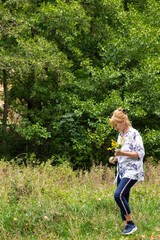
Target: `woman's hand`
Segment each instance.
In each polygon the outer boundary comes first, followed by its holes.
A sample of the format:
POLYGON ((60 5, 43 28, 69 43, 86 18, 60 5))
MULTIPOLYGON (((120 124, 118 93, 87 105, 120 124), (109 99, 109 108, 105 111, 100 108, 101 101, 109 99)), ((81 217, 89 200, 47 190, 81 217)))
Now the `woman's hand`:
POLYGON ((123 154, 123 152, 121 150, 117 149, 115 149, 115 156, 122 156, 123 154))
POLYGON ((111 164, 115 164, 118 160, 118 158, 116 157, 111 157, 110 156, 109 161, 111 164))

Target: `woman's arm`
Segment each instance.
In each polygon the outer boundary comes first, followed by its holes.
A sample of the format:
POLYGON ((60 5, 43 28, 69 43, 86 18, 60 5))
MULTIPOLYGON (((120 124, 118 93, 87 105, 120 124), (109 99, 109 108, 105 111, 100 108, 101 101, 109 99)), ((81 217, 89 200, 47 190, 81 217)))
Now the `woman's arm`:
POLYGON ((116 158, 118 156, 126 156, 132 158, 139 158, 139 156, 137 152, 127 152, 119 150, 115 150, 115 154, 116 158))

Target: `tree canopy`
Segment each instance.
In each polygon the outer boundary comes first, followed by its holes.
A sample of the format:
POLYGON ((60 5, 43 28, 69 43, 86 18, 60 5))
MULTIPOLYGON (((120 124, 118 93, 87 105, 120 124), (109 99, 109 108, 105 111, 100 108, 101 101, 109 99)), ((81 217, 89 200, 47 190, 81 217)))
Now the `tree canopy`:
POLYGON ((147 156, 152 156, 158 161, 160 149, 160 110, 159 106, 160 100, 160 2, 156 0, 34 0, 0 0, 0 80, 4 87, 4 107, 1 111, 1 139, 6 142, 0 148, 1 156, 6 156, 14 157, 22 153, 33 153, 43 161, 51 157, 55 164, 66 159, 76 167, 90 167, 93 161, 97 162, 108 163, 108 158, 110 154, 107 150, 112 137, 116 139, 116 133, 109 123, 109 118, 114 110, 120 106, 126 110, 134 127, 140 131, 143 137, 147 156), (15 113, 18 118, 18 122, 15 121, 15 113))

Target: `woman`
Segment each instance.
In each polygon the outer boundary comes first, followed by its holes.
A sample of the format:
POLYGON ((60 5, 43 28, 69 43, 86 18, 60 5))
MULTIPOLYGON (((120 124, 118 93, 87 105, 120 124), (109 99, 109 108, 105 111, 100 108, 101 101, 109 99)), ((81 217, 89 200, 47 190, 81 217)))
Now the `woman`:
POLYGON ((115 181, 117 182, 117 188, 114 195, 115 200, 120 209, 122 218, 125 228, 122 234, 127 235, 131 234, 137 230, 137 228, 132 219, 131 212, 129 206, 129 195, 131 187, 138 181, 144 181, 143 164, 143 158, 145 153, 144 151, 143 142, 141 137, 138 131, 131 126, 130 122, 126 113, 122 108, 118 108, 118 109, 114 111, 112 116, 110 120, 110 124, 117 130, 120 132, 118 136, 118 141, 117 139, 118 144, 121 144, 121 149, 115 149, 115 156, 110 158, 109 161, 110 163, 115 164, 115 162, 118 162, 117 167, 117 176, 115 181))

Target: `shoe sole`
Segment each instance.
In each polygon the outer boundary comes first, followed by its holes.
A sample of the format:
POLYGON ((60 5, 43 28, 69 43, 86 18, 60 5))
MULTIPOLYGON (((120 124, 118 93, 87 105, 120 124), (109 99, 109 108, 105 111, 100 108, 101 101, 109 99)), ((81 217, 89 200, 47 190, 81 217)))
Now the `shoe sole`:
POLYGON ((127 233, 121 233, 124 235, 129 235, 133 233, 137 230, 137 227, 136 227, 132 229, 133 230, 127 233))

